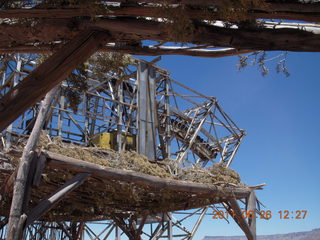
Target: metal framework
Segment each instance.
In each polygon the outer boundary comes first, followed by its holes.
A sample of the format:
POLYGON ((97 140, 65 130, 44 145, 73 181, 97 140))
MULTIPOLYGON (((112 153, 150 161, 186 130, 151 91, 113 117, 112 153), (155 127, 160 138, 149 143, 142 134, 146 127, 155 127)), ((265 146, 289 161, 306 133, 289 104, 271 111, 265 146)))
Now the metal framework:
MULTIPOLYGON (((113 71, 97 75, 89 69, 96 66, 91 66, 86 69, 88 76, 87 80, 88 86, 86 91, 82 91, 75 110, 68 100, 68 95, 74 87, 63 82, 60 87, 51 106, 45 128, 51 137, 59 136, 65 141, 88 147, 97 145, 96 138, 104 133, 111 133, 115 138, 113 148, 118 151, 127 150, 134 150, 146 156, 151 160, 160 162, 164 161, 169 162, 170 171, 173 175, 178 173, 181 168, 190 167, 207 167, 219 162, 226 167, 230 166, 245 134, 222 109, 216 98, 206 96, 190 88, 171 78, 166 70, 145 61, 132 58, 132 63, 127 70, 127 78, 123 79, 113 71), (129 135, 133 140, 129 142, 129 135)), ((204 216, 217 207, 230 208, 224 204, 219 206, 213 205, 191 211, 175 213, 166 213, 161 215, 139 219, 121 219, 116 217, 112 220, 93 222, 47 222, 37 221, 27 227, 25 232, 24 239, 109 239, 113 238, 120 239, 124 234, 129 238, 133 238, 127 230, 134 225, 142 239, 192 239, 196 232, 204 216), (195 220, 194 226, 190 230, 182 224, 190 218, 195 220)), ((4 95, 36 67, 38 56, 33 54, 17 54, 13 55, 2 55, 0 66, 2 77, 0 92, 0 98, 4 95)), ((3 150, 7 149, 29 134, 33 126, 39 110, 39 106, 35 105, 23 114, 2 133, 0 146, 3 150)), ((7 218, 0 218, 0 239, 4 239, 6 228, 7 218)), ((9 163, 2 162, 0 157, 0 167, 9 163)), ((246 210, 249 202, 243 202, 246 210)))

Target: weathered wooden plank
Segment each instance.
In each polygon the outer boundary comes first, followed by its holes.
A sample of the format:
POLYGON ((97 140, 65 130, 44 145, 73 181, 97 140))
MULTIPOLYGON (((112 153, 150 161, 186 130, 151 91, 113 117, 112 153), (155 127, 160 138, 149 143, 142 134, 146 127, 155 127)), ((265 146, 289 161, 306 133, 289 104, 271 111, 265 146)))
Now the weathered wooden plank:
MULTIPOLYGON (((186 47, 182 47, 158 46, 160 47, 152 46, 129 46, 131 45, 123 46, 124 45, 115 47, 114 44, 108 44, 98 49, 99 52, 117 52, 138 55, 156 56, 163 55, 180 55, 201 57, 220 58, 218 57, 232 56, 252 52, 252 50, 239 50, 234 48, 214 49, 202 49, 196 48, 194 49, 186 47)), ((56 46, 48 44, 50 45, 40 45, 35 48, 34 46, 21 46, 6 48, 0 48, 0 53, 10 53, 14 52, 19 53, 47 53, 54 52, 58 48, 57 44, 56 46)))
POLYGON ((83 183, 90 175, 91 174, 85 173, 78 173, 77 175, 65 183, 63 186, 58 189, 53 193, 46 199, 42 201, 27 214, 27 218, 26 225, 32 224, 33 222, 34 221, 38 219, 46 213, 64 198, 64 197, 75 189, 83 183))
MULTIPOLYGON (((141 17, 159 17, 159 7, 128 6, 118 7, 108 7, 108 11, 96 11, 94 12, 89 9, 84 8, 78 7, 80 8, 58 9, 6 9, 0 10, 0 18, 70 18, 82 16, 86 16, 90 17, 94 15, 114 16, 141 17)), ((288 12, 283 6, 280 10, 280 6, 274 6, 274 8, 265 9, 262 11, 257 7, 253 7, 252 9, 248 9, 242 19, 282 19, 315 22, 320 22, 320 8, 312 8, 305 4, 299 4, 296 9, 290 8, 288 12)), ((220 20, 223 20, 223 16, 214 12, 209 15, 204 10, 194 9, 185 9, 185 13, 192 19, 206 19, 210 16, 211 19, 215 17, 220 20)))
POLYGON ((17 169, 15 169, 15 171, 11 174, 6 182, 4 187, 3 190, 4 188, 4 193, 7 194, 11 194, 13 190, 14 184, 16 177, 17 173, 17 169))
POLYGON ((4 218, 4 219, 0 221, 0 230, 4 228, 8 222, 8 218, 4 218))
POLYGON ((206 194, 210 195, 215 194, 219 195, 220 193, 225 199, 234 195, 237 199, 242 198, 246 198, 251 191, 251 188, 228 188, 226 187, 222 189, 214 185, 194 183, 190 182, 181 181, 170 179, 166 179, 158 177, 126 170, 123 170, 105 167, 100 165, 76 159, 52 152, 43 151, 47 158, 47 165, 59 169, 68 169, 72 171, 79 172, 84 172, 92 174, 92 177, 95 177, 103 179, 124 181, 150 187, 153 189, 164 189, 191 193, 202 194, 206 194))
POLYGON ((235 214, 231 214, 234 218, 234 219, 241 229, 242 229, 246 236, 248 240, 255 240, 255 239, 248 224, 244 218, 241 209, 238 204, 235 198, 233 198, 229 200, 230 205, 234 213, 235 214))
POLYGON ((39 100, 56 85, 67 77, 79 64, 83 62, 94 53, 105 40, 107 36, 107 33, 96 31, 90 31, 81 32, 79 35, 50 57, 17 85, 7 93, 4 97, 0 99, 0 132, 25 111, 39 100))
POLYGON ((113 221, 115 221, 115 222, 120 229, 126 234, 129 239, 136 240, 135 238, 135 234, 131 232, 128 226, 122 218, 117 216, 113 216, 113 221))
MULTIPOLYGON (((125 42, 147 40, 145 39, 167 42, 173 41, 163 27, 163 23, 159 22, 140 19, 98 19, 94 21, 83 19, 44 19, 38 21, 30 32, 30 26, 23 24, 0 25, 0 49, 14 52, 16 48, 33 47, 34 51, 41 48, 43 45, 50 48, 55 46, 61 46, 64 42, 74 38, 80 32, 89 28, 97 28, 110 32, 110 42, 125 42), (11 35, 16 36, 13 43, 11 35)), ((221 47, 231 47, 240 50, 277 50, 300 51, 320 51, 320 40, 319 27, 302 25, 294 27, 287 26, 285 27, 279 26, 264 28, 240 28, 236 29, 217 26, 212 26, 202 23, 197 23, 195 27, 195 32, 186 38, 185 42, 221 47)))
POLYGON ((249 227, 253 235, 253 239, 256 240, 256 197, 254 189, 250 194, 247 201, 247 211, 250 213, 252 213, 252 216, 248 218, 249 227))
POLYGON ((29 173, 33 159, 34 155, 34 151, 37 145, 39 137, 47 115, 51 102, 54 97, 58 87, 54 87, 47 95, 42 103, 41 107, 39 112, 34 126, 26 145, 23 152, 18 169, 14 187, 13 195, 10 212, 9 220, 8 225, 7 240, 19 240, 21 236, 21 232, 23 228, 20 224, 24 224, 20 220, 24 209, 23 208, 25 205, 27 189, 29 189, 29 186, 27 186, 28 176, 31 177, 29 173))
POLYGON ((46 158, 42 155, 41 154, 38 158, 36 165, 35 173, 34 173, 32 184, 33 187, 38 187, 40 184, 41 179, 41 175, 45 166, 46 160, 46 158))
MULTIPOLYGON (((36 170, 37 162, 38 158, 36 153, 34 151, 34 153, 31 160, 30 158, 30 166, 26 181, 26 185, 24 197, 22 208, 22 213, 23 213, 27 210, 29 203, 32 187, 33 177, 36 170)), ((19 172, 19 169, 18 170, 19 172)))
MULTIPOLYGON (((289 11, 308 12, 314 12, 319 11, 320 7, 320 3, 317 1, 287 1, 279 2, 279 0, 268 0, 266 4, 253 5, 253 7, 249 9, 251 10, 274 11, 284 11, 291 12, 289 11)), ((170 4, 191 5, 202 6, 225 6, 226 2, 235 3, 231 0, 196 0, 198 1, 192 0, 168 0, 167 3, 170 4)), ((131 0, 130 2, 131 4, 138 3, 160 4, 163 3, 161 0, 131 0)), ((126 0, 112 0, 115 2, 126 3, 126 0)))
MULTIPOLYGON (((19 219, 18 226, 16 230, 15 235, 16 239, 23 239, 23 231, 24 227, 27 217, 27 215, 26 214, 22 214, 19 219)), ((9 237, 5 238, 8 239, 8 238, 9 237)))

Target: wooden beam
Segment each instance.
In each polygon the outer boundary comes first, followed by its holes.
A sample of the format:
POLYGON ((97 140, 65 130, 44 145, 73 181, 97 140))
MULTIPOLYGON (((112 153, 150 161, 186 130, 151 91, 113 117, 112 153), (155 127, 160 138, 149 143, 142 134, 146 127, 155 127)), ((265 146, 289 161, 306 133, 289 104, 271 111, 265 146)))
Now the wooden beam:
POLYGON ((29 175, 29 180, 31 179, 30 172, 31 166, 35 152, 34 152, 37 145, 40 134, 48 113, 51 102, 55 95, 58 87, 54 87, 47 95, 41 105, 35 124, 25 147, 20 161, 14 186, 12 202, 11 203, 10 214, 9 218, 7 236, 6 240, 19 240, 21 236, 23 227, 20 225, 24 223, 19 219, 23 220, 22 214, 24 209, 22 208, 26 205, 25 201, 27 201, 26 194, 30 186, 27 186, 29 175))
POLYGON ((60 223, 62 222, 59 222, 57 223, 60 228, 61 230, 62 228, 62 231, 66 234, 69 239, 72 239, 72 237, 70 233, 66 227, 64 222, 60 223))
POLYGON ((248 220, 249 227, 253 235, 253 239, 256 240, 256 197, 255 192, 253 189, 252 191, 247 199, 247 211, 250 213, 252 213, 252 215, 248 220))
MULTIPOLYGON (((85 16, 89 17, 102 15, 105 16, 130 17, 159 17, 159 9, 156 5, 151 7, 135 6, 125 6, 115 7, 109 6, 107 11, 94 12, 91 10, 80 6, 76 8, 52 9, 6 9, 0 10, 0 18, 71 18, 85 16)), ((276 6, 262 9, 258 7, 253 7, 249 9, 243 10, 242 20, 247 19, 278 19, 295 20, 313 22, 320 22, 320 7, 316 8, 310 9, 307 4, 300 4, 294 9, 290 8, 286 9, 284 7, 276 6)), ((193 9, 185 8, 185 13, 190 19, 207 20, 210 16, 210 19, 216 18, 218 20, 225 20, 221 14, 209 10, 199 9, 193 9)))
POLYGON ((41 179, 41 175, 45 166, 46 162, 46 158, 42 155, 41 155, 39 156, 38 157, 38 158, 35 171, 32 181, 32 186, 34 187, 38 187, 40 184, 41 179))
POLYGON ((6 226, 8 222, 8 218, 4 218, 4 219, 0 221, 0 230, 4 228, 6 226))
POLYGON ((129 239, 136 240, 135 237, 135 236, 130 230, 130 229, 122 218, 117 216, 113 216, 112 218, 120 229, 126 234, 129 239))
MULTIPOLYGON (((292 11, 311 12, 320 11, 320 3, 317 1, 309 1, 309 2, 297 0, 293 1, 289 1, 279 2, 279 0, 266 0, 267 4, 260 4, 249 9, 265 10, 274 11, 292 11)), ((235 2, 232 0, 196 0, 198 1, 192 0, 169 0, 165 3, 172 4, 188 5, 205 6, 213 6, 217 7, 225 6, 226 2, 233 3, 235 2)), ((164 3, 160 0, 131 0, 130 3, 133 4, 144 3, 155 4, 159 4, 164 3)), ((126 3, 128 0, 112 0, 115 2, 126 3)))
MULTIPOLYGON (((37 153, 34 152, 34 153, 31 160, 30 158, 30 166, 26 181, 26 184, 24 198, 22 208, 22 213, 26 212, 27 209, 29 204, 31 192, 33 184, 32 184, 38 160, 37 153)), ((18 170, 19 172, 19 169, 18 170)))
POLYGON ((58 189, 53 193, 46 199, 42 201, 27 214, 27 218, 26 225, 32 224, 34 221, 38 219, 59 203, 62 199, 79 186, 91 175, 87 173, 78 173, 77 175, 68 181, 61 187, 58 189))
POLYGON ((252 50, 238 50, 234 48, 214 49, 207 49, 203 48, 203 49, 189 47, 169 46, 140 46, 142 47, 136 46, 129 46, 131 45, 118 47, 107 44, 101 51, 119 52, 136 55, 146 55, 150 56, 167 55, 181 55, 190 56, 203 57, 216 58, 221 57, 232 56, 252 52, 252 50))
MULTIPOLYGON (((101 47, 98 51, 101 52, 118 52, 127 54, 138 55, 152 56, 167 55, 180 55, 200 57, 218 58, 221 57, 232 56, 252 52, 252 50, 240 50, 233 48, 212 49, 202 48, 183 47, 175 46, 129 46, 131 45, 123 46, 117 46, 111 43, 101 47)), ((14 52, 19 53, 47 53, 54 52, 59 46, 47 45, 41 45, 36 48, 33 46, 26 46, 7 48, 0 48, 0 53, 10 53, 14 52)))
POLYGON ((166 179, 141 173, 125 170, 110 168, 106 167, 96 164, 76 159, 52 152, 44 151, 44 153, 47 158, 47 165, 59 169, 66 169, 77 172, 83 172, 90 173, 94 177, 102 179, 123 181, 130 182, 155 189, 165 189, 190 193, 201 194, 206 194, 211 195, 215 194, 220 195, 226 198, 234 196, 238 199, 242 198, 246 198, 251 191, 251 188, 226 188, 228 187, 222 189, 214 185, 207 184, 203 184, 181 181, 170 179, 166 179))
POLYGON ((236 222, 243 231, 245 234, 248 240, 255 240, 254 236, 248 224, 244 218, 240 207, 239 206, 236 199, 235 198, 231 198, 229 201, 231 207, 233 211, 233 214, 231 214, 236 222))
POLYGON ((103 32, 89 30, 81 33, 79 35, 50 57, 4 96, 0 100, 0 131, 4 130, 7 126, 11 123, 25 111, 43 97, 51 89, 67 77, 79 64, 83 62, 95 52, 105 40, 108 35, 103 32))
MULTIPOLYGON (((27 216, 26 214, 22 214, 19 219, 18 225, 16 230, 15 233, 15 239, 19 240, 23 238, 23 234, 25 222, 26 222, 27 216)), ((8 240, 8 235, 6 239, 8 240)))
POLYGON ((77 235, 75 239, 78 240, 83 240, 82 235, 85 228, 85 224, 84 222, 80 222, 78 228, 77 235))
POLYGON ((139 227, 136 232, 136 236, 139 237, 141 236, 142 230, 145 224, 148 217, 147 215, 145 216, 143 216, 139 224, 139 227))
MULTIPOLYGON (((94 21, 83 19, 47 19, 39 20, 33 28, 33 31, 29 31, 30 26, 23 24, 14 24, 6 25, 0 24, 0 32, 6 33, 0 36, 0 49, 14 52, 16 48, 30 47, 31 45, 35 51, 43 45, 60 46, 66 41, 72 39, 83 30, 96 28, 110 32, 110 42, 126 42, 146 40, 154 40, 162 42, 169 42, 173 40, 165 30, 164 23, 160 22, 142 19, 103 19, 99 18, 94 21), (16 34, 13 42, 10 36, 16 34)), ((316 34, 319 28, 310 26, 302 29, 302 26, 281 26, 281 24, 276 26, 245 28, 240 28, 236 29, 209 25, 201 22, 196 24, 194 33, 189 35, 184 41, 190 43, 207 45, 219 47, 229 47, 241 50, 276 50, 299 51, 312 51, 316 52, 320 51, 320 34, 316 34)), ((95 46, 98 50, 101 47, 95 46)))

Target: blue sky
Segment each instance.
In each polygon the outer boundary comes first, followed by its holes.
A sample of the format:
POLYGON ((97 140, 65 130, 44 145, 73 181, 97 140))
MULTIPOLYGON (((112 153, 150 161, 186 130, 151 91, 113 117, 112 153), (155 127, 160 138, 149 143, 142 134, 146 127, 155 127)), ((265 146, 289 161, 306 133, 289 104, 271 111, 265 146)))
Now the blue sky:
MULTIPOLYGON (((276 61, 270 62, 270 73, 264 78, 256 67, 248 67, 241 71, 237 71, 238 57, 213 58, 201 58, 182 56, 163 56, 158 65, 169 70, 173 78, 205 94, 217 97, 223 108, 239 126, 247 131, 247 135, 231 167, 239 172, 243 181, 251 185, 267 183, 265 189, 257 193, 260 200, 267 206, 266 210, 271 210, 273 217, 269 220, 258 220, 257 230, 258 234, 264 234, 283 233, 299 231, 307 231, 320 226, 320 211, 318 203, 320 196, 318 188, 320 181, 319 139, 320 133, 320 76, 320 53, 289 53, 287 57, 287 66, 290 73, 289 78, 282 74, 277 74, 275 68, 276 61), (280 220, 278 210, 285 211, 308 210, 306 219, 300 220, 280 220)), ((206 216, 195 239, 200 239, 208 235, 216 236, 223 235, 242 235, 241 231, 234 223, 228 224, 222 220, 213 220, 206 216)), ((267 58, 274 56, 280 53, 268 53, 267 58)))

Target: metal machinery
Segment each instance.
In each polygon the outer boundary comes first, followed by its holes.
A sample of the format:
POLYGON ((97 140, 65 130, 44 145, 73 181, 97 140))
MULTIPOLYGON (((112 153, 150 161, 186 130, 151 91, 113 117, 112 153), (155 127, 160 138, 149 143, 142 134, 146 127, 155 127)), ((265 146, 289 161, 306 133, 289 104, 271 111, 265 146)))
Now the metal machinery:
MULTIPOLYGON (((88 67, 87 90, 81 93, 79 102, 75 110, 66 99, 66 93, 73 87, 62 83, 51 107, 50 114, 47 120, 46 129, 51 137, 60 136, 64 141, 85 146, 98 146, 110 148, 118 151, 127 150, 132 150, 144 155, 154 161, 169 161, 171 174, 176 174, 182 167, 199 166, 204 168, 210 166, 216 162, 220 162, 229 168, 245 134, 229 117, 220 106, 216 98, 206 96, 170 78, 168 71, 146 61, 131 58, 133 62, 128 69, 128 78, 121 80, 115 72, 107 72, 96 77, 90 69, 96 66, 88 67)), ((96 222, 37 222, 27 227, 26 239, 126 239, 124 233, 119 227, 119 222, 105 220, 96 222)), ((212 210, 227 207, 222 204, 218 204, 195 210, 182 212, 161 214, 148 218, 141 232, 142 239, 192 239, 205 215, 212 210), (184 222, 191 220, 194 222, 191 227, 184 226, 184 222)), ((0 94, 2 96, 26 75, 35 68, 37 56, 24 54, 3 55, 0 66, 2 75, 0 94)), ((17 141, 23 136, 28 135, 38 111, 37 104, 23 114, 2 133, 0 145, 2 149, 10 148, 11 144, 17 141)), ((0 239, 4 239, 6 220, 0 221, 0 239)), ((5 163, 0 161, 0 168, 5 163)))

